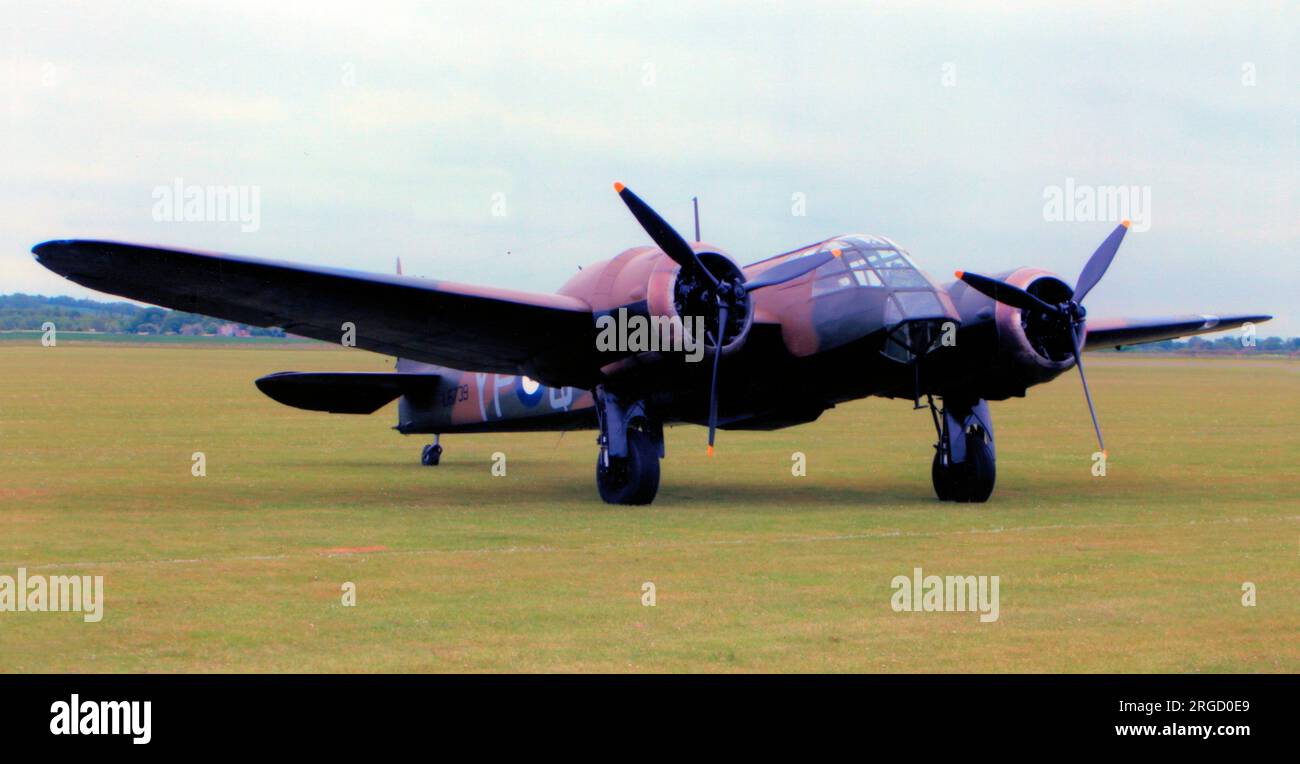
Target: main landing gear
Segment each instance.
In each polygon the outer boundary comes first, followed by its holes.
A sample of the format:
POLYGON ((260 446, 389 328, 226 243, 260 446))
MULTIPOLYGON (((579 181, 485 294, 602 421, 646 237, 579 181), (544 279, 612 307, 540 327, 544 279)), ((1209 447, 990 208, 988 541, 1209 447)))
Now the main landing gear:
POLYGON ((938 437, 935 455, 932 464, 932 481, 939 500, 981 503, 987 501, 993 491, 996 475, 996 464, 991 416, 986 402, 980 399, 974 403, 945 399, 942 410, 938 409, 931 396, 928 400, 938 437))
POLYGON ((660 477, 660 460, 664 453, 662 426, 647 414, 643 401, 626 402, 602 388, 597 388, 596 397, 600 434, 597 441, 600 447, 596 467, 596 481, 599 494, 606 503, 626 505, 649 505, 656 496, 660 477))
POLYGON ((435 435, 435 442, 424 446, 422 451, 421 460, 421 464, 425 466, 438 466, 443 450, 439 443, 440 435, 435 435))

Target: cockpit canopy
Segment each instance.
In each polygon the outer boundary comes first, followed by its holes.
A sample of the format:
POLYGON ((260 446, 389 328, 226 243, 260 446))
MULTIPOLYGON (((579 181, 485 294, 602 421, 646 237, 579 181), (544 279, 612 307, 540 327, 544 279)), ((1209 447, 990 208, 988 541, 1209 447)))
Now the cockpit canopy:
POLYGON ((870 299, 884 301, 883 322, 889 336, 884 351, 887 356, 905 362, 927 352, 945 322, 959 322, 959 318, 943 290, 913 264, 909 256, 890 239, 866 234, 852 234, 838 237, 798 250, 781 259, 795 259, 838 249, 841 255, 815 270, 812 288, 812 298, 849 290, 870 290, 870 299))

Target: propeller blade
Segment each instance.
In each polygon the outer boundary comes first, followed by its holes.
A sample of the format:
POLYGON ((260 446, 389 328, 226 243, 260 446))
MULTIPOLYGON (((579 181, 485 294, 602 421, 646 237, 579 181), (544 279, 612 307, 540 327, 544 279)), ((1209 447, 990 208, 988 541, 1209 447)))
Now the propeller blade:
POLYGON ((1081 303, 1084 298, 1101 279, 1111 263, 1130 225, 1130 221, 1124 219, 1096 250, 1085 265, 1077 281, 1072 299, 1077 303, 1081 303))
POLYGON ((722 347, 728 316, 728 309, 725 304, 719 304, 718 327, 715 336, 715 352, 710 390, 708 449, 708 454, 711 458, 713 454, 717 422, 717 415, 718 393, 717 386, 720 360, 722 355, 722 347))
POLYGON ((1058 308, 1015 286, 989 277, 957 270, 956 277, 978 291, 997 301, 1022 310, 1039 310, 1053 314, 1060 314, 1058 308))
POLYGON ((787 261, 765 271, 757 276, 755 280, 744 284, 745 289, 750 292, 763 288, 788 282, 797 278, 841 256, 841 250, 835 249, 828 252, 821 252, 808 256, 787 261))
POLYGON ((1079 372, 1085 396, 1101 451, 1105 455, 1105 448, 1094 405, 1090 393, 1084 370, 1079 342, 1078 333, 1071 329, 1073 355, 1079 372))
POLYGON ((718 280, 705 266, 688 243, 655 211, 622 183, 615 183, 614 188, 636 219, 652 240, 668 256, 683 268, 696 270, 705 274, 716 287, 718 280))

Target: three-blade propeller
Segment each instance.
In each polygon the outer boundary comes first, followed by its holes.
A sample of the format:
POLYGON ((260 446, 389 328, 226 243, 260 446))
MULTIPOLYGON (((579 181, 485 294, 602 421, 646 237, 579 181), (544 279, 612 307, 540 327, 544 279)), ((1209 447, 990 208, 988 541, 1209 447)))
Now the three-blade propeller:
POLYGON ((717 312, 717 319, 712 333, 714 353, 709 396, 708 433, 708 455, 713 454, 718 418, 718 381, 719 369, 729 318, 739 313, 748 299, 747 295, 759 289, 786 283, 802 276, 841 255, 838 250, 817 253, 784 262, 767 270, 753 281, 748 281, 737 269, 736 274, 716 274, 711 271, 692 246, 655 211, 622 183, 615 183, 614 188, 638 222, 657 246, 671 259, 679 265, 684 276, 708 284, 717 312))
POLYGON ((1099 446, 1104 454, 1105 450, 1104 442, 1084 370, 1080 343, 1086 319, 1086 311, 1081 304, 1084 298, 1099 282, 1109 267, 1130 225, 1126 219, 1108 236, 1087 261, 1078 278, 1071 297, 1062 303, 1053 305, 1018 287, 996 279, 963 271, 956 272, 956 277, 978 291, 997 301, 1017 309, 1036 312, 1053 321, 1061 331, 1069 332, 1070 346, 1080 377, 1099 446))

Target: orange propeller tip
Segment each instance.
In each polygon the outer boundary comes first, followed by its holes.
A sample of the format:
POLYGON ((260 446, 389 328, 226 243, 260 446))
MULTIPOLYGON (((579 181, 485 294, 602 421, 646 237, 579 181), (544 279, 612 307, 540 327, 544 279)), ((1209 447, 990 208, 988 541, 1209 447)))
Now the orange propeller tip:
POLYGON ((613 185, 616 192, 621 193, 625 189, 625 185, 620 182, 615 182, 613 185))
POLYGON ((710 458, 713 456, 714 452, 714 446, 710 444, 707 448, 707 453, 710 458))
POLYGON ((958 270, 959 271, 955 271, 955 276, 957 279, 961 279, 964 275, 964 271, 958 270))
POLYGON ((831 253, 833 257, 840 258, 843 252, 839 249, 832 249, 831 253))
POLYGON ((1126 219, 1121 221, 1121 225, 1126 229, 1130 228, 1131 223, 1132 222, 1126 219))

